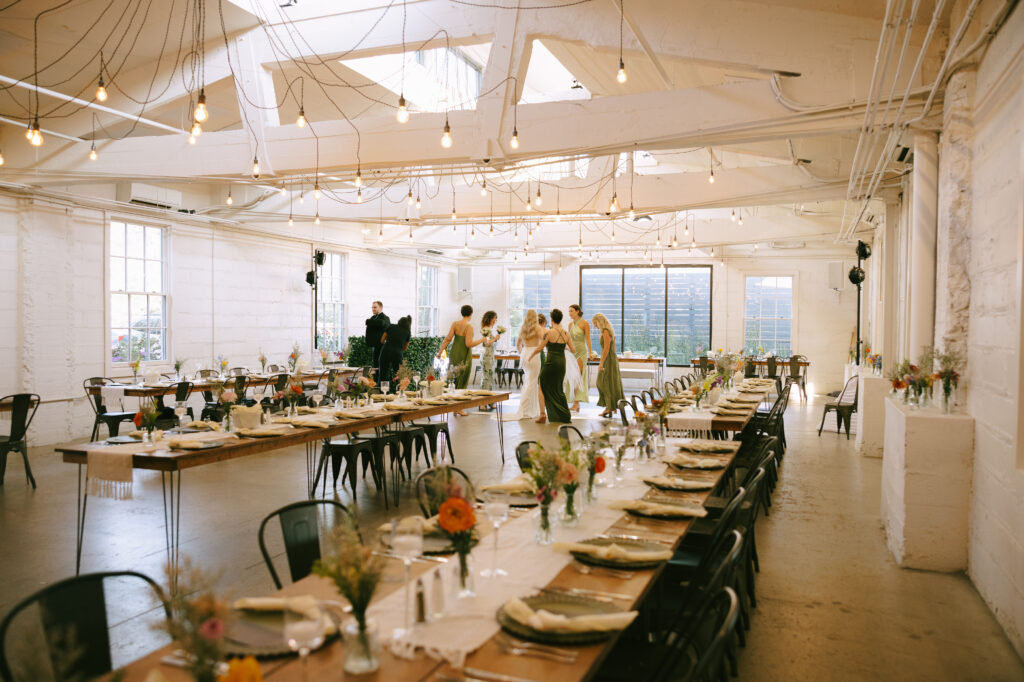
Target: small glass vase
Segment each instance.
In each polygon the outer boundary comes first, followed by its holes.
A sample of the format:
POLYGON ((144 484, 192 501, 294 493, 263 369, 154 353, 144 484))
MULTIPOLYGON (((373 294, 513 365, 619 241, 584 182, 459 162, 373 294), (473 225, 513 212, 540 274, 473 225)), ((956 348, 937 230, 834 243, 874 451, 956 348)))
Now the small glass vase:
POLYGON ((576 495, 578 486, 567 486, 563 488, 565 495, 565 504, 562 510, 560 521, 564 527, 576 527, 580 521, 580 516, 579 505, 576 504, 576 495))
POLYGON ((590 505, 596 503, 598 495, 596 487, 597 481, 597 477, 596 466, 589 468, 589 473, 585 495, 586 503, 590 505))
POLYGON ((953 395, 952 391, 947 392, 943 391, 941 403, 941 412, 945 415, 951 414, 953 410, 953 395))
POLYGON ((456 599, 472 599, 476 597, 475 587, 471 562, 471 558, 469 553, 458 553, 458 570, 457 574, 458 588, 456 595, 456 599))
POLYGON ((232 432, 232 422, 230 410, 225 412, 224 419, 224 432, 232 432))
POLYGON ((153 428, 149 427, 144 431, 142 442, 145 443, 154 443, 153 428))
POLYGON ((378 629, 376 621, 372 619, 365 619, 365 623, 361 625, 357 619, 353 618, 345 622, 342 629, 345 649, 345 657, 343 668, 346 673, 356 675, 369 673, 375 671, 379 668, 379 661, 377 656, 378 644, 378 629))
POLYGON ((550 545, 553 541, 553 537, 550 516, 550 502, 542 502, 540 508, 535 527, 535 540, 537 544, 544 545, 550 545))

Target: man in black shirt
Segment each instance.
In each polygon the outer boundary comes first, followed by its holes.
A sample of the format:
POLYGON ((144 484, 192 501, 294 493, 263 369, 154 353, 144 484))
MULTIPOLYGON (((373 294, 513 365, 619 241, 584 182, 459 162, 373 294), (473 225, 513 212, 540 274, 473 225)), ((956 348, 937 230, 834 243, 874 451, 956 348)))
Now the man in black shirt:
POLYGON ((390 320, 387 315, 383 313, 383 305, 381 301, 373 301, 372 308, 373 315, 366 320, 366 329, 365 340, 372 353, 372 367, 377 368, 379 365, 381 346, 382 347, 381 337, 390 325, 390 320))

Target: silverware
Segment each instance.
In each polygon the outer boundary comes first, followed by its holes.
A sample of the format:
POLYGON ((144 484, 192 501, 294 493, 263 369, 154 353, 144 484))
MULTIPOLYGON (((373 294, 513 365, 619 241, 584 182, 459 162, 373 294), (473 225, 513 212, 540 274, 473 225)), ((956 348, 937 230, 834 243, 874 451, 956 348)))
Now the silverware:
MULTIPOLYGON (((186 668, 190 663, 185 652, 179 649, 174 651, 171 655, 166 655, 161 658, 161 664, 179 668, 186 668)), ((215 671, 218 676, 227 674, 228 670, 228 664, 222 661, 216 663, 215 671)))
POLYGON ((553 654, 549 652, 528 648, 518 647, 499 638, 495 638, 496 644, 506 653, 517 656, 526 656, 535 657, 555 662, 571 664, 576 662, 576 656, 566 656, 559 654, 553 654))
POLYGON ((626 580, 633 578, 635 574, 633 572, 605 567, 592 566, 576 561, 571 565, 580 573, 586 575, 595 572, 599 574, 626 580))
POLYGON ((582 588, 570 587, 534 587, 542 592, 588 597, 598 600, 603 600, 608 601, 617 599, 622 600, 632 601, 636 598, 631 595, 601 591, 582 588))
POLYGON ((525 649, 533 649, 567 657, 576 658, 578 655, 578 651, 534 642, 529 642, 515 638, 505 631, 498 631, 496 637, 501 639, 509 645, 525 649))
MULTIPOLYGON (((447 563, 449 559, 442 557, 424 555, 423 555, 412 558, 412 561, 426 563, 430 562, 441 563, 447 563)), ((372 554, 382 557, 404 561, 405 557, 399 555, 391 552, 376 550, 372 554)))
POLYGON ((469 667, 465 667, 463 671, 468 674, 481 679, 487 680, 491 680, 495 682, 535 682, 527 678, 518 677, 500 674, 469 667))
POLYGON ((667 540, 657 538, 634 535, 614 534, 601 534, 596 537, 615 540, 631 540, 635 541, 659 543, 660 544, 672 546, 674 543, 667 540))

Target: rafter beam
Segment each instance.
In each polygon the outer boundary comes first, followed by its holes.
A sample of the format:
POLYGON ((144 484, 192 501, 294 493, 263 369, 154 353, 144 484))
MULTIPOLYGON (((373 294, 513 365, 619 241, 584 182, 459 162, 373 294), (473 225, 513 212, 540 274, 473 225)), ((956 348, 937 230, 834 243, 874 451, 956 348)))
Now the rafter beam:
POLYGON ((622 13, 622 17, 661 79, 664 86, 668 89, 672 89, 674 86, 671 78, 652 47, 644 35, 639 29, 637 23, 631 14, 624 11, 622 0, 611 0, 619 12, 622 13))

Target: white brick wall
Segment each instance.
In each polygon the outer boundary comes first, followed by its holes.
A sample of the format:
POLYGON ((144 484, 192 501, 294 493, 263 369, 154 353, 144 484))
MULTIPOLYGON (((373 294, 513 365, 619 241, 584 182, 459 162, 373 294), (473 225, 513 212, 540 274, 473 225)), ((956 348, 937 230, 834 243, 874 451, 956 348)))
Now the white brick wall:
POLYGON ((978 72, 976 85, 972 179, 971 256, 970 260, 971 298, 967 370, 964 380, 969 385, 968 410, 976 420, 976 441, 970 521, 969 574, 1017 650, 1024 656, 1024 471, 1018 468, 1017 449, 1024 445, 1015 442, 1024 396, 1017 395, 1016 376, 1024 355, 1019 337, 1021 247, 1024 141, 1021 112, 1024 106, 1024 15, 1016 11, 988 50, 978 72))

